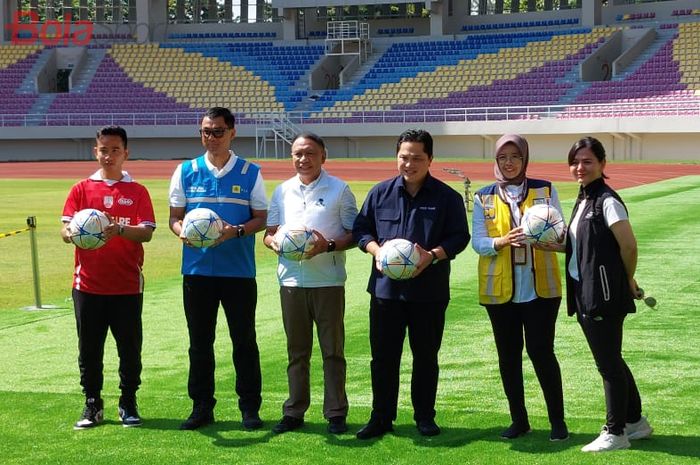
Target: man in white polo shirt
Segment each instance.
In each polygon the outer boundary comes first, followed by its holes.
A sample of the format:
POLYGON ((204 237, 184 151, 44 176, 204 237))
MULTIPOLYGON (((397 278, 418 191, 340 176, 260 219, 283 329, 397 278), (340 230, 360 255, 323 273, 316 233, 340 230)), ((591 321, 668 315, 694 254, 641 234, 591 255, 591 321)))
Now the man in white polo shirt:
POLYGON ((272 430, 276 433, 284 433, 303 426, 305 413, 310 404, 310 360, 313 342, 313 323, 316 323, 323 362, 325 388, 323 414, 329 423, 328 431, 337 435, 347 431, 346 420, 348 405, 345 389, 346 363, 344 355, 345 267, 345 250, 354 246, 351 230, 357 213, 356 200, 348 185, 339 179, 330 175, 322 168, 327 156, 325 143, 317 134, 303 133, 295 137, 291 150, 292 163, 297 174, 277 187, 273 194, 268 213, 264 244, 276 252, 280 249, 273 236, 279 227, 287 223, 302 224, 313 231, 315 243, 300 262, 279 256, 278 274, 283 321, 287 337, 289 398, 284 402, 282 419, 272 430))

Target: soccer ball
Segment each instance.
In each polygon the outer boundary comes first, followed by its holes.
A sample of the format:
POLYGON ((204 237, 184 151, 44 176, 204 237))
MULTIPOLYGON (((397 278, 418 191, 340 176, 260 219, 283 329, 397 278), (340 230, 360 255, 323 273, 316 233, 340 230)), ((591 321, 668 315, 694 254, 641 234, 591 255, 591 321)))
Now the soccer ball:
POLYGON ((312 231, 304 226, 300 225, 281 225, 275 234, 274 239, 279 248, 279 254, 286 259, 296 261, 300 261, 304 258, 304 254, 314 247, 315 240, 312 231))
POLYGON ((413 243, 405 239, 398 238, 387 241, 381 247, 379 251, 379 259, 383 274, 394 280, 405 280, 411 278, 420 260, 420 253, 415 247, 413 243))
POLYGON ((72 234, 70 238, 73 243, 79 248, 89 250, 97 249, 101 247, 105 244, 104 235, 104 228, 109 225, 109 221, 106 215, 99 210, 87 208, 79 211, 74 214, 69 224, 69 228, 72 234))
POLYGON ((183 219, 181 236, 186 238, 192 246, 199 248, 205 248, 210 246, 221 236, 224 226, 222 221, 216 212, 207 208, 195 208, 187 213, 183 219))
POLYGON ((546 204, 537 204, 527 209, 524 213, 521 223, 527 242, 531 244, 552 244, 560 242, 564 234, 565 224, 561 215, 557 209, 550 205, 546 204))

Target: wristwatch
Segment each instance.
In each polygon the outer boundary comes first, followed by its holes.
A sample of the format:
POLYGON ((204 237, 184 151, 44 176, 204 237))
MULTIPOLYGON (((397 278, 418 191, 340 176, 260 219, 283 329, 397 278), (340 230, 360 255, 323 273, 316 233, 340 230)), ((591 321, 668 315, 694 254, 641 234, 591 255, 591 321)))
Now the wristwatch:
POLYGON ((439 261, 439 257, 438 259, 437 255, 435 251, 431 250, 428 252, 432 255, 433 259, 431 263, 432 264, 434 265, 435 264, 439 261))
POLYGON ((237 237, 240 238, 244 236, 245 234, 245 229, 243 224, 241 224, 237 226, 237 237))
POLYGON ((327 252, 331 252, 335 251, 336 248, 336 244, 335 240, 331 239, 329 240, 328 241, 327 252))

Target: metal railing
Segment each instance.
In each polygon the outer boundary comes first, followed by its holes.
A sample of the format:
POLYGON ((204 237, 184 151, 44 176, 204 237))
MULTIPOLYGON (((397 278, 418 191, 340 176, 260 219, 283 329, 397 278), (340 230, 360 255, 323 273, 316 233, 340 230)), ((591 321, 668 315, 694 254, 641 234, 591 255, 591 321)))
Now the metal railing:
POLYGON ((255 122, 256 126, 256 158, 267 158, 268 146, 272 143, 274 151, 274 157, 279 158, 287 155, 289 151, 287 148, 292 145, 292 141, 297 134, 301 133, 301 128, 288 119, 286 113, 271 113, 258 115, 255 122))
MULTIPOLYGON (((417 123, 438 123, 484 121, 509 121, 555 119, 601 118, 668 117, 700 117, 700 98, 683 100, 660 100, 644 102, 622 102, 605 104, 489 107, 459 108, 436 108, 376 111, 372 110, 348 111, 327 110, 323 112, 286 112, 286 119, 298 126, 306 124, 354 124, 417 123)), ((88 113, 66 114, 0 114, 0 127, 73 126, 96 126, 108 124, 149 126, 191 126, 200 124, 203 111, 176 113, 88 113)), ((269 118, 269 112, 236 113, 237 124, 257 124, 261 120, 269 118)))

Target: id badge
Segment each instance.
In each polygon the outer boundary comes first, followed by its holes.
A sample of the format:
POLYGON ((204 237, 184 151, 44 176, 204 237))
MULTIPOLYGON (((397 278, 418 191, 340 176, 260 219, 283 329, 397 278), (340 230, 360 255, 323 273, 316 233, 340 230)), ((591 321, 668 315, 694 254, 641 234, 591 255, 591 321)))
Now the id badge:
POLYGON ((513 253, 513 260, 515 265, 525 265, 527 262, 527 246, 523 247, 512 247, 513 253))

